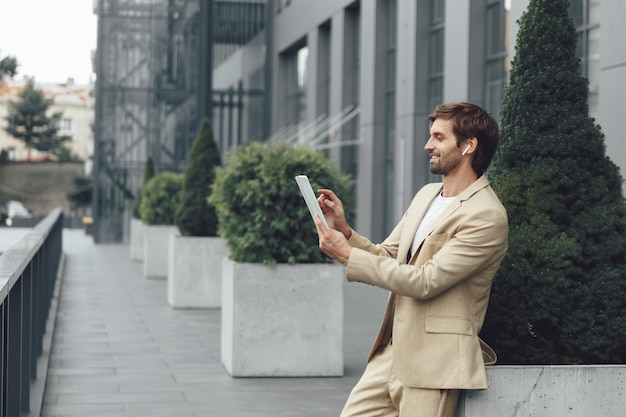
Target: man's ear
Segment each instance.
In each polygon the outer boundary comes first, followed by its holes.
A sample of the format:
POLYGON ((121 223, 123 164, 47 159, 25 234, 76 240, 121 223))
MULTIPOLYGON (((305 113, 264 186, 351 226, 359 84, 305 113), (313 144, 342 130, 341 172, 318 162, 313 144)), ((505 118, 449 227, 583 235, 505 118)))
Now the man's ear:
POLYGON ((476 149, 478 144, 478 140, 474 137, 472 137, 466 139, 464 144, 462 145, 463 151, 462 150, 462 155, 470 154, 474 153, 476 149))

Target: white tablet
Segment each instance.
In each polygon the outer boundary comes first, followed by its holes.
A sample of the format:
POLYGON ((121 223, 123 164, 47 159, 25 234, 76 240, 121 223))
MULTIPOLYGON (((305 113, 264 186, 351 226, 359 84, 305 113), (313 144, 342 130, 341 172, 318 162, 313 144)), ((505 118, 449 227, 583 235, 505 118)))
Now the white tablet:
POLYGON ((315 214, 318 214, 321 219, 328 229, 328 225, 320 207, 318 203, 307 176, 305 175, 299 175, 295 177, 295 179, 298 185, 302 195, 306 203, 312 218, 314 219, 315 214))

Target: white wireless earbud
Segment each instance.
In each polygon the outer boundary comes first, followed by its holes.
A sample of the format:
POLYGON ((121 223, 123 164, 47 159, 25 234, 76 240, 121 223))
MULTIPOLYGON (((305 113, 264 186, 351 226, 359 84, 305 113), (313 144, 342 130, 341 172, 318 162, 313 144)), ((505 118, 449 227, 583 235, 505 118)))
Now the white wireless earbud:
POLYGON ((471 144, 468 144, 464 151, 462 153, 463 156, 467 154, 466 153, 470 150, 471 146, 471 144))

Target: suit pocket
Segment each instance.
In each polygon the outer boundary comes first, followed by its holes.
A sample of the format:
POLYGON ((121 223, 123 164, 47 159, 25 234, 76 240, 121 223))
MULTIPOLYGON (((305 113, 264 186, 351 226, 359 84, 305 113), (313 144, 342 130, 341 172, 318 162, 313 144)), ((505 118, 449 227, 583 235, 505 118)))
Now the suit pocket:
POLYGON ((425 317, 425 332, 430 333, 457 334, 466 335, 472 335, 474 334, 470 320, 458 317, 432 316, 425 317))
POLYGON ((441 233, 437 234, 426 236, 419 249, 419 258, 424 261, 418 261, 418 264, 432 258, 450 239, 449 234, 441 233))

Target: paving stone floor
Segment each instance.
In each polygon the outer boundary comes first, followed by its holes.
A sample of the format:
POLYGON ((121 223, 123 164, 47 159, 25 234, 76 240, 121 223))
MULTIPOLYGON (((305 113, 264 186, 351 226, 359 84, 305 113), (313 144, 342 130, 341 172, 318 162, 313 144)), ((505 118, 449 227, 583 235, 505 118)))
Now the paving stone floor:
POLYGON ((66 229, 63 236, 66 264, 58 302, 58 310, 50 355, 49 368, 41 417, 79 416, 95 417, 148 416, 195 417, 313 417, 338 416, 347 395, 360 376, 365 364, 366 356, 377 332, 387 298, 386 291, 361 284, 345 283, 344 350, 345 376, 338 378, 231 378, 220 363, 220 309, 174 309, 168 305, 166 295, 166 280, 148 279, 143 276, 141 263, 130 261, 128 244, 96 244, 82 230, 66 229))

